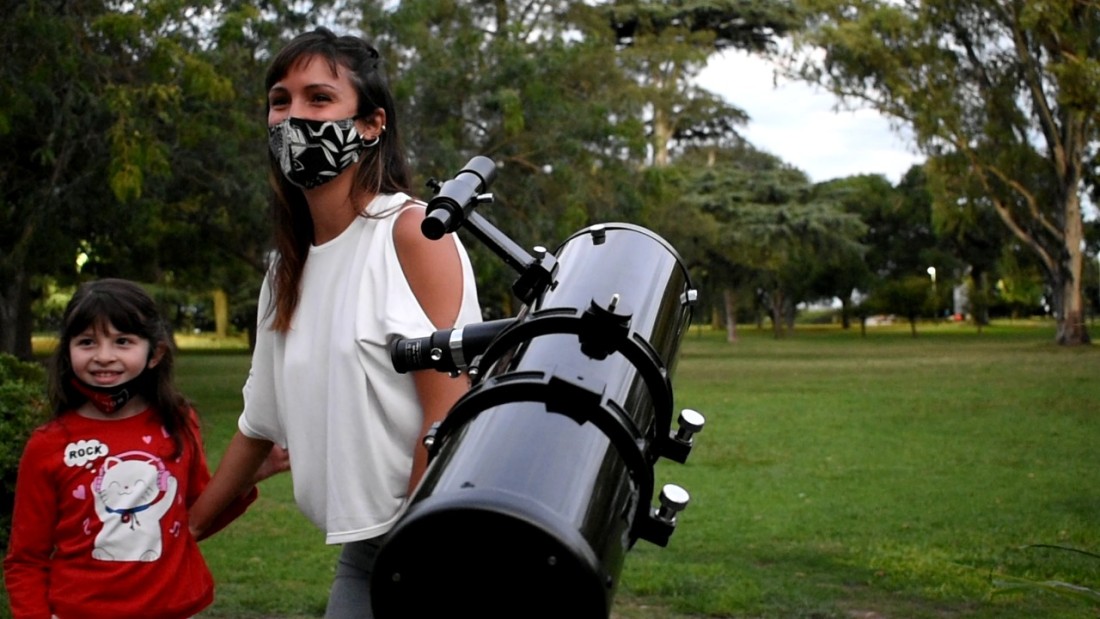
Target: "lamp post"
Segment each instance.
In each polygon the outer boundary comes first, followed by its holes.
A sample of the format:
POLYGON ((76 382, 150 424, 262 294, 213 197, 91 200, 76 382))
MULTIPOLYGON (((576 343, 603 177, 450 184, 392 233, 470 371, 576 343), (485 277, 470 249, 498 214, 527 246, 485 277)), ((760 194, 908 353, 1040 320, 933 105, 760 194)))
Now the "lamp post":
POLYGON ((931 279, 933 303, 934 319, 937 323, 939 318, 938 311, 938 300, 936 284, 936 268, 933 266, 928 266, 927 271, 931 279))

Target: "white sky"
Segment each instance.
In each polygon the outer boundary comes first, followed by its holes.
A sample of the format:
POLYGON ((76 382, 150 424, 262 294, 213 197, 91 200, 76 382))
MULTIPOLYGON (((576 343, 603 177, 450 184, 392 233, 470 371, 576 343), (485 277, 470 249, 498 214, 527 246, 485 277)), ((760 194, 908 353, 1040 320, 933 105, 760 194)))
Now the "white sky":
POLYGON ((872 110, 835 111, 836 98, 807 84, 780 80, 776 86, 771 65, 760 57, 730 50, 713 58, 698 80, 699 85, 721 96, 730 103, 746 111, 751 119, 741 132, 756 147, 772 154, 807 173, 814 183, 859 174, 882 174, 895 185, 910 166, 924 160, 907 146, 903 137, 891 129, 885 119, 872 110))

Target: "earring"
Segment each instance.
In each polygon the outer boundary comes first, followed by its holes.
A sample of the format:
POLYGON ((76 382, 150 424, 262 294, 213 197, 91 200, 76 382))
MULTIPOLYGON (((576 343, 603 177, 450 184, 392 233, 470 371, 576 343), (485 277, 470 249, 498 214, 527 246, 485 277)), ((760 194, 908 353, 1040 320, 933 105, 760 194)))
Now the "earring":
POLYGON ((365 136, 360 136, 364 143, 364 147, 369 148, 377 145, 380 141, 380 136, 375 136, 372 138, 368 138, 365 136))
POLYGON ((383 132, 383 134, 386 130, 386 126, 384 123, 381 128, 381 132, 383 132))

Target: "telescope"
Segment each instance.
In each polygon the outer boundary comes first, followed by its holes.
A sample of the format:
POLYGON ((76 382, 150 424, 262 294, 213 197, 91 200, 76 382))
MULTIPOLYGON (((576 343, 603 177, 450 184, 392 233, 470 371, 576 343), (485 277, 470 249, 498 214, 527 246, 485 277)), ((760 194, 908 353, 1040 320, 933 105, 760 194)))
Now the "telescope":
POLYGON ((432 239, 465 227, 519 273, 511 289, 524 304, 516 316, 394 341, 389 352, 397 372, 428 370, 468 375, 472 387, 424 439, 430 462, 405 511, 383 541, 371 580, 372 609, 379 619, 432 616, 608 618, 626 554, 639 539, 665 547, 690 496, 673 483, 655 489, 654 465, 661 457, 684 463, 705 420, 695 409, 681 410, 674 429, 671 375, 698 294, 676 249, 652 231, 627 223, 601 223, 575 232, 553 252, 539 246, 527 252, 480 215, 475 207, 493 201, 486 191, 497 173, 491 159, 478 156, 446 183, 430 182, 437 194, 428 204, 422 232, 432 239))

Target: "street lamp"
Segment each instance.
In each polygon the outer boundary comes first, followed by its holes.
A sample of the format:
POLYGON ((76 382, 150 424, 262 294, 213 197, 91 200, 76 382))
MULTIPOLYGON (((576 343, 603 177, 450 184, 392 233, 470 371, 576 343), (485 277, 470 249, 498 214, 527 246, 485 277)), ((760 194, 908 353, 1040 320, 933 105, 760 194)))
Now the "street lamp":
POLYGON ((938 301, 936 285, 936 268, 933 266, 928 266, 927 271, 931 279, 932 287, 933 305, 934 319, 938 322, 939 317, 938 312, 938 301))

